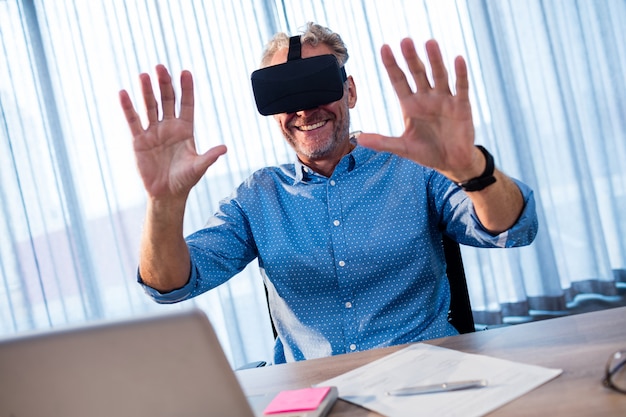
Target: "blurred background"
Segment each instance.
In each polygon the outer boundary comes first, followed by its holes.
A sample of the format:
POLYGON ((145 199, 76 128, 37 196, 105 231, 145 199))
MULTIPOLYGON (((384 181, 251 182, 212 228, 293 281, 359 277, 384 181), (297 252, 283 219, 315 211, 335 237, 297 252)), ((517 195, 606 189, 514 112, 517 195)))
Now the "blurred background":
POLYGON ((265 166, 292 162, 295 157, 272 120, 256 113, 249 78, 259 63, 264 44, 279 30, 295 35, 310 20, 329 27, 344 37, 350 56, 345 69, 355 78, 359 100, 352 114, 351 129, 397 135, 404 130, 398 104, 378 54, 385 42, 398 53, 401 38, 412 37, 421 50, 428 39, 437 38, 449 68, 457 54, 467 58, 478 143, 486 145, 503 171, 533 186, 539 205, 540 233, 531 247, 510 250, 462 248, 475 321, 483 327, 566 313, 590 298, 610 306, 619 301, 626 284, 626 56, 623 41, 626 37, 626 2, 605 0, 405 0, 175 0, 46 1, 0 0, 0 338, 27 331, 195 306, 207 311, 233 366, 272 356, 273 339, 257 262, 226 284, 191 301, 171 306, 153 304, 136 283, 138 245, 145 206, 145 194, 135 164, 130 134, 118 102, 118 90, 127 89, 142 114, 143 108, 138 77, 163 62, 177 79, 183 68, 193 72, 196 92, 196 136, 199 152, 224 142, 230 150, 205 176, 190 196, 185 222, 186 234, 201 227, 217 206, 217 202, 254 171, 265 166))

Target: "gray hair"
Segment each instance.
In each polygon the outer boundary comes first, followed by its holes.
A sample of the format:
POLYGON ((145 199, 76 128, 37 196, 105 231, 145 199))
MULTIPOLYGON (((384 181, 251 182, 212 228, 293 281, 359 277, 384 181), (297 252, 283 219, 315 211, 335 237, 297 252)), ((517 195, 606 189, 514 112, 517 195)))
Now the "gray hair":
MULTIPOLYGON (((321 43, 327 45, 333 52, 338 61, 340 66, 345 65, 349 56, 345 45, 339 34, 334 32, 328 28, 312 22, 308 22, 305 29, 302 33, 300 42, 304 45, 309 45, 314 47, 321 43)), ((276 52, 281 49, 289 47, 289 37, 286 33, 282 32, 275 35, 267 44, 262 56, 261 65, 262 68, 269 66, 272 59, 276 52)))

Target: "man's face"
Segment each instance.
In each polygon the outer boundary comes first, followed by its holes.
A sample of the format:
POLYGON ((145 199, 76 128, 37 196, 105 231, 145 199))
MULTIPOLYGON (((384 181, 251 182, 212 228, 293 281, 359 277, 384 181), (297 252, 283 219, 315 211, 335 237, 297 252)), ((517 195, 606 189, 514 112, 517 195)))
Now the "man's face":
MULTIPOLYGON (((340 100, 308 110, 299 111, 294 113, 283 113, 274 115, 275 120, 279 123, 282 133, 304 163, 308 160, 321 160, 334 157, 338 153, 344 153, 344 148, 349 138, 349 109, 354 107, 356 100, 356 91, 352 77, 348 77, 347 85, 344 89, 344 95, 340 100)), ((303 58, 327 54, 331 54, 332 50, 326 45, 320 44, 315 47, 304 44, 301 51, 303 58)), ((271 62, 271 66, 287 62, 288 48, 284 48, 276 53, 271 62)))

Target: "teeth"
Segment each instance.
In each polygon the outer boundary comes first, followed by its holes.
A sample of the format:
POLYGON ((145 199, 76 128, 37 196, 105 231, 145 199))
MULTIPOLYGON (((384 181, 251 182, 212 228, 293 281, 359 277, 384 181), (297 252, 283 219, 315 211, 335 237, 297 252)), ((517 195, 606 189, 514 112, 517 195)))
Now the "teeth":
POLYGON ((302 131, 310 131, 321 127, 326 124, 326 121, 322 121, 311 125, 299 126, 298 129, 302 131))

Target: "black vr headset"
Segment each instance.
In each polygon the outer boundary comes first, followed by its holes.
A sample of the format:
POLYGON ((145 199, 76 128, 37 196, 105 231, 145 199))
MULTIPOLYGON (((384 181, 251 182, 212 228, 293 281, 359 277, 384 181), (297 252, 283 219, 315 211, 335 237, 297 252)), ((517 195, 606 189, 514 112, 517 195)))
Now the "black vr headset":
POLYGON ((344 67, 340 67, 336 57, 330 54, 305 58, 301 58, 301 45, 300 36, 292 36, 290 40, 287 63, 271 66, 254 71, 251 76, 253 91, 258 111, 264 116, 282 113, 291 113, 312 108, 339 100, 343 95, 343 83, 348 79, 344 67))

